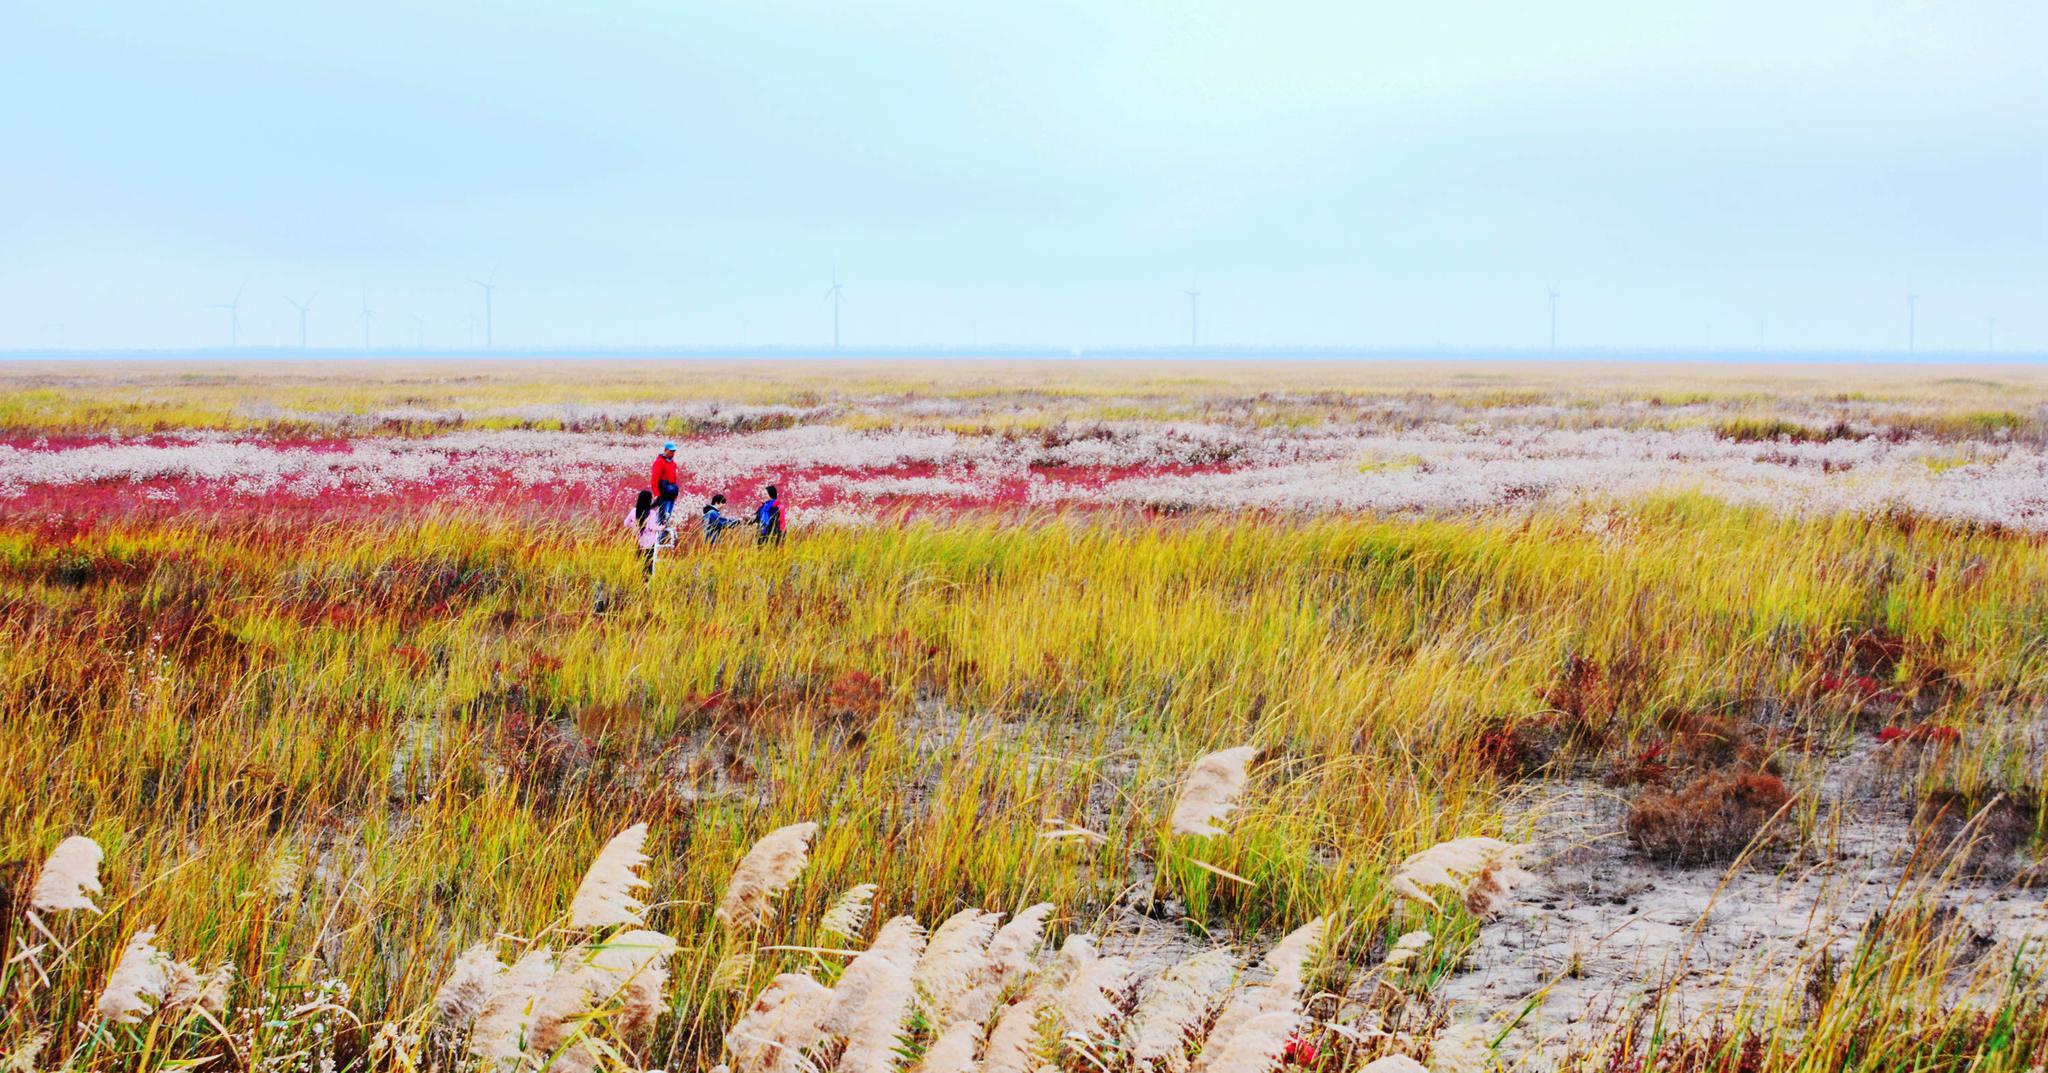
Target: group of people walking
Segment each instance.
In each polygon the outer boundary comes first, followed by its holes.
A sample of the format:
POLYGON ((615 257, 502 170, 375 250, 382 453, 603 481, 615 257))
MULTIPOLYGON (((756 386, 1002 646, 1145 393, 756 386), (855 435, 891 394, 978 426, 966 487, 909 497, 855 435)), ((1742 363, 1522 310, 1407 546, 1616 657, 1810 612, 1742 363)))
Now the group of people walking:
MULTIPOLYGON (((645 573, 651 578, 661 548, 674 546, 676 539, 672 516, 680 494, 679 471, 675 461, 676 445, 668 441, 654 461, 648 487, 639 491, 626 523, 635 534, 645 573)), ((757 545, 780 544, 784 534, 784 517, 777 486, 769 485, 765 490, 766 498, 754 511, 751 521, 757 531, 757 545)), ((722 494, 713 494, 701 509, 704 538, 707 544, 717 544, 726 530, 750 523, 745 519, 724 514, 727 498, 722 494)))

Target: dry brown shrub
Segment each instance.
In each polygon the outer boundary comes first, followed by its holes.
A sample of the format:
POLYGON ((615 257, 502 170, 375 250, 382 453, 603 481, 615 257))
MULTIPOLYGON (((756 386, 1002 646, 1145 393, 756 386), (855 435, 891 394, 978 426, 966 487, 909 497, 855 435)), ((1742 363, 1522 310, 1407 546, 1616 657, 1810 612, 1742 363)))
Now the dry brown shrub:
POLYGON ((1703 864, 1732 860, 1766 832, 1791 796, 1778 776, 1755 771, 1721 770, 1707 772, 1674 791, 1651 789, 1639 796, 1626 818, 1625 831, 1632 844, 1648 858, 1682 864, 1703 864))

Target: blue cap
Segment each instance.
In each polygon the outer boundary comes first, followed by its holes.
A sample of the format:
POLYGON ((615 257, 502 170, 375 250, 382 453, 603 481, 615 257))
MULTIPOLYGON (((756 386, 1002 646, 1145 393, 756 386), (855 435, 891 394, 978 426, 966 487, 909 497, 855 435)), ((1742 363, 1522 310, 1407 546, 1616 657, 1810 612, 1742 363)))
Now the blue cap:
POLYGON ((665 443, 663 449, 665 451, 672 451, 676 450, 676 444, 671 441, 665 443))

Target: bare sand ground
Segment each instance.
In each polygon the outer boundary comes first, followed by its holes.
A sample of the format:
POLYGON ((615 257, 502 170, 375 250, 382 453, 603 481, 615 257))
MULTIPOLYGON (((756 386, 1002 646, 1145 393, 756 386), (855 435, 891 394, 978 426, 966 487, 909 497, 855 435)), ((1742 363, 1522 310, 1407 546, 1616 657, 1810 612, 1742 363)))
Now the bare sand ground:
POLYGON ((1732 867, 1686 868, 1647 861, 1620 834, 1627 804, 1619 792, 1588 780, 1531 783, 1522 805, 1535 824, 1528 864, 1537 877, 1483 933, 1464 965, 1436 993, 1460 1020, 1488 1018, 1501 1027, 1528 1012, 1506 1042, 1511 1052, 1539 1052, 1601 1034, 1662 997, 1665 1023, 1705 1029, 1740 1012, 1772 1009, 1789 993, 1797 1009, 1812 981, 1848 964, 1864 934, 1914 904, 1956 928, 1966 965, 1993 967, 1987 975, 1959 971, 1947 984, 1948 1002, 1989 1001, 1988 986, 2016 956, 2037 962, 2048 939, 2048 904, 2017 856, 1997 879, 1940 875, 1953 847, 1915 832, 1911 805, 1900 795, 1909 771, 1894 749, 1866 740, 1842 756, 1808 761, 1788 772, 1788 781, 1811 788, 1810 810, 1786 841, 1732 867))

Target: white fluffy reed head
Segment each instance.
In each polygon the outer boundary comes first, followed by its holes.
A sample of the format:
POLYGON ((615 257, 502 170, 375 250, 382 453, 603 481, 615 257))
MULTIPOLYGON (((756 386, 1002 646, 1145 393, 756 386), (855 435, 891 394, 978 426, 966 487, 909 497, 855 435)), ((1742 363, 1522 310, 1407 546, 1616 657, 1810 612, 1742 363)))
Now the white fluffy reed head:
POLYGON ((724 1037, 734 1073, 791 1073, 804 1067, 802 1051, 820 1041, 819 1021, 831 999, 831 991, 806 974, 785 973, 776 976, 757 996, 746 1012, 735 1021, 724 1037))
POLYGON ((200 1010, 217 1017, 225 1012, 228 996, 235 974, 233 963, 221 962, 213 971, 204 973, 188 963, 166 958, 165 969, 170 982, 159 1008, 165 1010, 200 1010))
POLYGON ((953 1023, 940 1033, 913 1068, 911 1073, 973 1073, 975 1066, 975 1053, 981 1034, 980 1025, 972 1021, 961 1020, 953 1023))
POLYGON ((1170 820, 1172 832, 1183 835, 1211 836, 1222 834, 1224 830, 1215 823, 1234 809, 1236 798, 1247 782, 1247 767, 1257 754, 1257 747, 1245 745, 1208 754, 1197 760, 1186 775, 1170 820))
POLYGON ((1054 907, 1049 903, 1039 903, 1025 909, 997 930, 984 951, 982 961, 972 976, 970 986, 953 998, 947 1009, 940 1011, 939 1024, 958 1019, 986 1023, 1006 993, 1037 970, 1033 957, 1042 940, 1043 930, 1054 907))
POLYGON ((1441 886, 1455 891, 1475 916, 1485 916, 1496 910, 1516 884, 1530 877, 1516 863, 1527 846, 1484 836, 1470 836, 1440 843, 1404 859, 1389 882, 1396 891, 1431 908, 1440 908, 1427 889, 1441 886))
POLYGON ((1294 1007, 1261 1012, 1250 1018, 1224 1040, 1212 1039, 1203 1049, 1194 1068, 1199 1073, 1233 1073, 1271 1070, 1277 1066, 1289 1040, 1299 1025, 1300 1014, 1294 1007))
POLYGON ((575 1071, 594 1068, 599 1057, 586 1038, 594 1016, 608 1016, 619 1033, 649 1027, 666 1007, 666 961, 677 949, 676 941, 660 932, 630 929, 597 944, 579 946, 565 953, 554 974, 541 986, 534 1007, 526 1051, 533 1056, 550 1055, 549 1070, 575 1071))
POLYGON ((1033 957, 1043 938, 1043 931, 1054 908, 1050 902, 1034 904, 1017 913, 997 931, 987 947, 988 962, 1004 979, 1006 983, 1013 983, 1034 969, 1033 957))
POLYGON ((967 908, 956 913, 934 929, 913 973, 913 982, 925 1002, 935 1024, 951 1024, 953 1010, 966 994, 980 982, 988 961, 987 949, 994 936, 1002 914, 967 908))
POLYGON ((777 829, 762 837, 738 862, 716 913, 717 918, 734 930, 748 930, 762 926, 773 917, 773 901, 795 881, 807 863, 809 844, 818 829, 816 822, 802 822, 777 829))
POLYGON ((1230 996, 1212 1027, 1196 1070, 1216 1069, 1207 1063, 1211 1055, 1225 1053, 1235 1045, 1236 1037, 1261 1018, 1284 1013, 1297 1017, 1300 1012, 1299 995, 1303 985, 1303 971, 1308 961, 1321 947, 1327 931, 1327 918, 1318 917, 1285 936, 1267 954, 1262 962, 1273 974, 1270 982, 1239 990, 1230 996))
POLYGON ((485 1003, 497 989, 506 969, 497 956, 494 942, 485 941, 472 946, 458 956, 448 978, 436 993, 433 1002, 442 1024, 453 1029, 469 1025, 483 1009, 485 1003))
POLYGON ((896 1068, 897 1056, 905 1034, 904 1025, 913 997, 913 991, 907 976, 899 972, 877 981, 871 989, 862 1015, 847 1034, 847 1045, 836 1068, 839 1073, 891 1073, 896 1068))
POLYGON ((1282 938, 1267 954, 1263 963, 1273 974, 1273 980, 1268 986, 1282 991, 1291 997, 1298 995, 1303 985, 1305 965, 1322 947, 1327 931, 1327 918, 1318 916, 1282 938))
POLYGON ((1129 962, 1120 957, 1091 956, 1061 988, 1055 1004, 1062 1032, 1091 1044, 1102 1038, 1122 1013, 1119 999, 1130 983, 1132 968, 1129 962))
POLYGON ((913 994, 911 976, 927 939, 923 929, 912 917, 899 916, 883 924, 873 945, 850 962, 833 989, 832 1001, 818 1024, 824 1034, 844 1034, 849 1042, 837 1068, 844 1073, 886 1073, 893 1068, 913 994))
POLYGON ((651 859, 642 851, 648 831, 644 822, 627 828, 608 841, 585 874, 572 899, 570 925, 574 928, 600 928, 612 926, 642 927, 645 906, 635 895, 635 891, 648 885, 637 871, 651 859))
POLYGON ((48 1034, 40 1032, 25 1038, 4 1060, 0 1060, 0 1071, 7 1073, 36 1073, 39 1068, 38 1061, 42 1052, 48 1041, 48 1034))
POLYGON ((1027 1073, 1037 1067, 1036 1055, 1041 1023, 1049 1008, 1051 996, 1034 987, 1001 1011, 989 1033, 982 1064, 982 1073, 1027 1073))
POLYGON ((134 1024, 149 1016, 170 991, 173 981, 171 960, 153 945, 154 931, 147 928, 130 938, 94 1007, 98 1016, 111 1024, 134 1024))
POLYGON ((195 1007, 218 1017, 226 1013, 237 971, 231 962, 222 961, 206 978, 195 1003, 195 1007))
POLYGON ((893 982, 900 978, 905 986, 903 997, 907 1002, 909 979, 924 948, 925 935, 921 926, 910 916, 898 916, 888 921, 881 927, 873 944, 850 962, 834 987, 831 1005, 820 1021, 820 1030, 828 1034, 843 1034, 852 1031, 865 1018, 887 1006, 896 993, 893 982))
POLYGON ((496 985, 479 1010, 469 1040, 469 1051, 488 1070, 496 1070, 518 1061, 523 1053, 539 990, 556 970, 552 951, 537 949, 524 954, 498 978, 496 985))
POLYGON ((105 855, 98 843, 89 837, 75 835, 66 838, 56 846, 39 872, 29 899, 29 908, 40 911, 98 910, 88 894, 102 892, 98 869, 105 855))
POLYGON ((870 916, 873 898, 878 888, 874 883, 863 883, 850 888, 832 903, 820 919, 819 931, 824 936, 850 941, 858 938, 865 930, 870 916))
POLYGON ((1403 969, 1416 959, 1432 940, 1433 936, 1428 930, 1419 929, 1402 934, 1390 948, 1382 963, 1382 969, 1391 972, 1403 969))
POLYGON ((1360 1068, 1359 1073, 1430 1073, 1428 1067, 1405 1055, 1388 1055, 1376 1059, 1360 1068))
POLYGON ((1187 1048, 1193 1028, 1207 1020, 1236 971, 1236 958, 1226 949, 1214 949, 1176 963, 1145 984, 1131 1026, 1133 1064, 1139 1069, 1157 1067, 1169 1073, 1182 1073, 1188 1066, 1187 1048))

